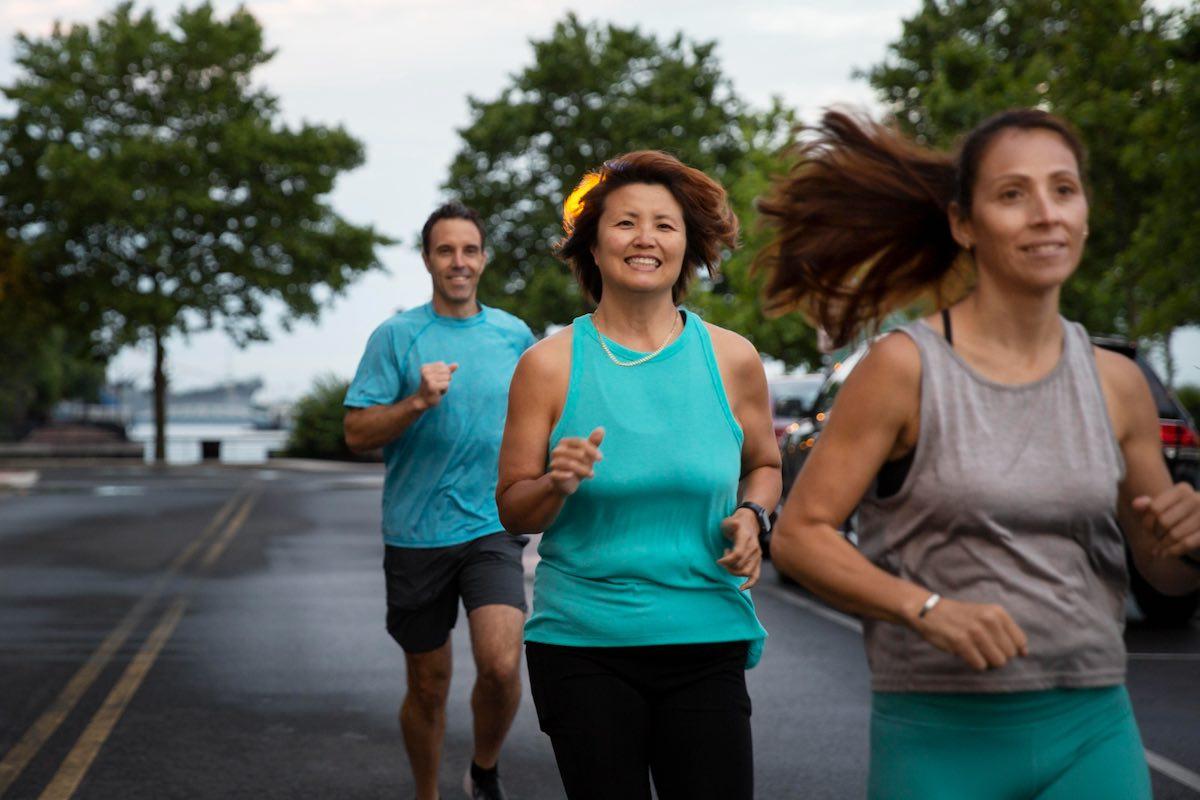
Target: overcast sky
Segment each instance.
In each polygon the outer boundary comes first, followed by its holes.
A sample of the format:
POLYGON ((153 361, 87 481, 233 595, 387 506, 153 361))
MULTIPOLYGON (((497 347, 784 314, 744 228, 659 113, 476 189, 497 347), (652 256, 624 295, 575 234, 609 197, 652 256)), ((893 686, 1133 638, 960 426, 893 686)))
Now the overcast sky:
MULTIPOLYGON (((261 22, 277 57, 256 75, 280 99, 286 121, 342 125, 366 144, 367 164, 342 178, 333 195, 334 208, 354 222, 369 223, 404 242, 380 252, 388 271, 367 275, 328 307, 317 324, 300 323, 287 333, 273 325, 273 341, 238 350, 219 331, 171 341, 167 359, 174 387, 187 388, 258 376, 267 384, 260 400, 294 399, 310 387, 314 377, 327 372, 350 378, 370 331, 399 307, 417 306, 430 298, 429 281, 411 240, 428 213, 443 198, 439 188, 458 145, 456 130, 469 122, 467 96, 493 99, 511 76, 532 61, 531 39, 543 39, 570 9, 583 18, 636 26, 665 38, 681 30, 693 40, 717 40, 719 57, 740 96, 761 107, 777 94, 808 119, 831 102, 874 106, 866 82, 852 78, 853 71, 879 62, 901 29, 901 20, 919 9, 921 0, 856 0, 849 2, 798 0, 680 1, 596 0, 585 5, 554 0, 349 0, 253 0, 245 4, 261 22)), ((0 86, 14 80, 13 37, 18 30, 34 36, 48 33, 54 20, 91 23, 115 5, 97 0, 1 0, 0 5, 0 86)), ((126 350, 114 360, 109 377, 149 382, 151 363, 149 347, 126 350)), ((1200 333, 1194 329, 1175 336, 1182 381, 1200 383, 1200 333)), ((180 3, 156 0, 137 4, 168 20, 180 3)), ((240 3, 218 0, 213 4, 224 17, 240 3)))

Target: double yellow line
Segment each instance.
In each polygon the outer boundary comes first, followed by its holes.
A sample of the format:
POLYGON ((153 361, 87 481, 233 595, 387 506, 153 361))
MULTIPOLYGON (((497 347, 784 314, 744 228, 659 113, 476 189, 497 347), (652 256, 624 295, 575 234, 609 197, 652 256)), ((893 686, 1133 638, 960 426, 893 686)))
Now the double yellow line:
MULTIPOLYGON (((244 524, 261 493, 257 488, 236 493, 221 508, 202 533, 182 550, 107 636, 68 682, 50 705, 0 760, 0 797, 4 794, 60 726, 174 581, 207 545, 200 563, 201 570, 213 566, 244 524)), ((188 603, 187 595, 181 593, 175 597, 91 720, 38 800, 64 800, 74 793, 105 742, 181 619, 188 603)))

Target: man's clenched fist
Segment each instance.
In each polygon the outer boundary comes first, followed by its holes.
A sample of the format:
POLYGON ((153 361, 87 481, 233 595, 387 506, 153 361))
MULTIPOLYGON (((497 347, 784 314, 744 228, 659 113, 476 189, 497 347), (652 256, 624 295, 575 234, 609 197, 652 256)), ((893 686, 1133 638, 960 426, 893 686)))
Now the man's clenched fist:
POLYGON ((451 377, 458 367, 457 363, 447 364, 441 361, 421 365, 421 381, 418 393, 421 402, 426 409, 436 407, 448 390, 451 381, 451 377))

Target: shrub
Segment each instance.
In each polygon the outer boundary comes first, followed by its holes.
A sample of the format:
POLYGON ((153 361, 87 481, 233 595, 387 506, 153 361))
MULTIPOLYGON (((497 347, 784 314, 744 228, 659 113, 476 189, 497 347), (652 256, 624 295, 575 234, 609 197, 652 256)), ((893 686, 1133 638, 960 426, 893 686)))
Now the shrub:
POLYGON ((286 447, 287 456, 344 460, 356 460, 357 456, 348 449, 343 434, 344 399, 350 382, 331 374, 317 377, 311 390, 298 401, 295 406, 292 429, 286 447))

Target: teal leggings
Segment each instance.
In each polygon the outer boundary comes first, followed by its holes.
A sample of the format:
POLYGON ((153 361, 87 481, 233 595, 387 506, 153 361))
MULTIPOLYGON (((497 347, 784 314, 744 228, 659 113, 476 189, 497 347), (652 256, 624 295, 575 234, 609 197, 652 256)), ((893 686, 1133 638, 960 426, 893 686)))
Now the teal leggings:
POLYGON ((872 705, 869 798, 874 800, 1150 800, 1152 792, 1143 747, 1124 685, 1094 689, 1068 689, 998 694, 874 693, 872 705))

